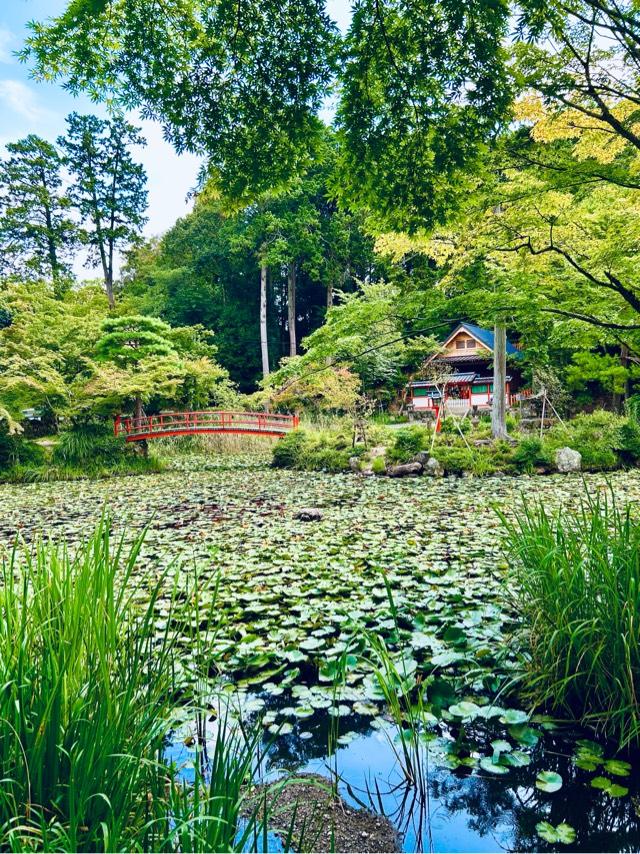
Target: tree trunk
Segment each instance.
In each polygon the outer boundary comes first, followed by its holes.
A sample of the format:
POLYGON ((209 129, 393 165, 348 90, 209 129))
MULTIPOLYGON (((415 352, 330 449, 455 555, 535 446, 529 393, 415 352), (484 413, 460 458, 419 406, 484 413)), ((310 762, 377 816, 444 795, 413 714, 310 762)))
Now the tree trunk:
MULTIPOLYGON (((623 410, 624 402, 629 395, 629 377, 627 376, 624 381, 624 388, 620 391, 614 391, 612 398, 612 407, 615 412, 620 412, 623 410)), ((621 366, 628 369, 629 361, 629 349, 626 344, 622 344, 620 350, 620 354, 619 358, 621 366)))
POLYGON ((506 379, 506 330, 504 324, 496 323, 494 327, 494 360, 493 383, 493 397, 491 418, 492 428, 492 434, 495 439, 507 438, 506 421, 506 395, 505 391, 506 379))
POLYGON ((333 283, 330 281, 327 286, 326 305, 328 310, 333 306, 333 283))
MULTIPOLYGON (((144 415, 142 401, 140 397, 136 397, 134 407, 134 426, 139 427, 144 415)), ((142 456, 146 458, 148 455, 148 444, 147 440, 142 440, 136 443, 142 456)))
POLYGON ((268 377, 270 372, 269 365, 268 339, 267 332, 267 266, 264 262, 261 266, 260 285, 260 335, 263 379, 268 377))
POLYGON ((106 294, 108 298, 108 302, 110 310, 113 310, 115 307, 115 302, 113 286, 113 278, 112 273, 113 272, 109 271, 105 279, 105 286, 106 294))
POLYGON ((288 313, 289 349, 289 355, 294 357, 297 353, 296 322, 296 262, 294 260, 290 262, 288 270, 288 291, 287 295, 288 313))

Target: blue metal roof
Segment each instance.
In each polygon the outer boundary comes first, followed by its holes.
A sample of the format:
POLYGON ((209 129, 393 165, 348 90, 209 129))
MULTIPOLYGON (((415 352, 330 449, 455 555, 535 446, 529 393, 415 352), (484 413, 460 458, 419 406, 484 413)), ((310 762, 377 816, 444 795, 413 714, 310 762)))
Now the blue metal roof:
MULTIPOLYGON (((470 323, 462 322, 456 329, 449 338, 461 329, 465 329, 493 352, 494 346, 494 331, 485 329, 470 323)), ((521 358, 522 354, 514 345, 507 341, 506 350, 507 354, 521 358)))

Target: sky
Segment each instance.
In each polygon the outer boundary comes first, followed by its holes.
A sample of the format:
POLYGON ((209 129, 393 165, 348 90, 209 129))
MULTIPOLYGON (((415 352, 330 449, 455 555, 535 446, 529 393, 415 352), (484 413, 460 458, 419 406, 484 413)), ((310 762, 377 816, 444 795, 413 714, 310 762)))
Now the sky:
MULTIPOLYGON (((0 0, 0 153, 7 143, 33 133, 52 141, 65 130, 65 117, 71 112, 104 114, 103 110, 83 96, 75 97, 56 84, 35 82, 31 77, 28 65, 23 65, 12 53, 21 48, 28 33, 26 24, 31 20, 41 21, 59 14, 68 5, 68 0, 0 0)), ((141 120, 134 113, 128 118, 142 129, 148 145, 135 151, 136 159, 144 165, 148 178, 149 206, 145 235, 149 237, 163 233, 179 218, 190 210, 189 192, 195 185, 201 162, 200 158, 190 154, 178 155, 163 138, 161 128, 157 123, 141 120)), ((350 0, 327 0, 328 11, 343 29, 348 25, 350 14, 350 0)), ((80 259, 76 274, 89 276, 80 259)))

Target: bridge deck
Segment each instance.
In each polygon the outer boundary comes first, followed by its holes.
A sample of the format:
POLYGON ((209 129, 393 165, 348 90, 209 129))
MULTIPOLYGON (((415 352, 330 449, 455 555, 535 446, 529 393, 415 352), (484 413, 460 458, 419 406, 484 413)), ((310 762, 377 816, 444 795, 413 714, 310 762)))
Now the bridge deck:
POLYGON ((118 416, 115 420, 114 429, 115 436, 123 436, 127 442, 140 441, 163 437, 209 433, 224 433, 281 436, 298 427, 299 421, 297 416, 276 414, 213 410, 205 411, 169 412, 138 418, 118 416))

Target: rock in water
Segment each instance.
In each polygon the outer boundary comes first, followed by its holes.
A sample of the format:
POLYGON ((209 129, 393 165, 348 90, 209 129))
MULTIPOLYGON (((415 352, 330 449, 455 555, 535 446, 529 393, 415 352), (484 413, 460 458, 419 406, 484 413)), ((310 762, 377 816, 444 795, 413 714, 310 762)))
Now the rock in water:
POLYGON ((441 463, 434 457, 430 457, 427 461, 424 466, 424 471, 425 475, 436 477, 444 477, 444 469, 441 463))
POLYGON ((322 511, 317 508, 302 508, 294 514, 295 518, 304 521, 320 521, 323 519, 323 515, 322 511))
POLYGON ((581 470, 581 461, 582 457, 580 453, 568 447, 564 447, 556 450, 555 461, 557 470, 562 473, 576 472, 581 470))
POLYGON ((349 458, 349 464, 350 470, 356 473, 360 473, 360 461, 357 456, 353 456, 349 458))
POLYGON ((421 463, 417 462, 408 462, 410 463, 401 464, 387 468, 387 473, 389 477, 420 476, 423 471, 423 467, 421 463))

